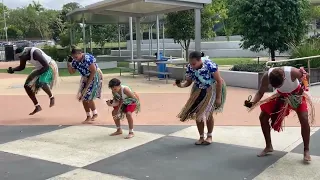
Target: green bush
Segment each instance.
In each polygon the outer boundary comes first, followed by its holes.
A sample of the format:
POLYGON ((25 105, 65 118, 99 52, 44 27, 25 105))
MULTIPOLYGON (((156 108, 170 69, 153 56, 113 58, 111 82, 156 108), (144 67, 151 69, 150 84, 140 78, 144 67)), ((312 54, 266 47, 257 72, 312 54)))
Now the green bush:
POLYGON ((70 49, 68 48, 58 48, 55 46, 44 46, 42 49, 46 54, 56 61, 60 62, 65 61, 68 55, 70 55, 70 49))
POLYGON ((238 64, 233 66, 230 70, 232 71, 236 71, 253 72, 264 72, 266 70, 266 66, 265 63, 261 63, 259 64, 255 63, 252 63, 248 64, 238 64))
MULTIPOLYGON (((290 49, 290 58, 299 58, 311 56, 315 56, 320 55, 320 38, 316 37, 312 37, 299 44, 300 45, 291 44, 289 45, 290 49)), ((289 62, 286 64, 292 66, 296 67, 300 67, 302 66, 306 68, 307 66, 307 60, 301 60, 299 61, 289 62)), ((310 67, 313 68, 319 68, 320 66, 320 58, 315 58, 310 61, 310 67)))

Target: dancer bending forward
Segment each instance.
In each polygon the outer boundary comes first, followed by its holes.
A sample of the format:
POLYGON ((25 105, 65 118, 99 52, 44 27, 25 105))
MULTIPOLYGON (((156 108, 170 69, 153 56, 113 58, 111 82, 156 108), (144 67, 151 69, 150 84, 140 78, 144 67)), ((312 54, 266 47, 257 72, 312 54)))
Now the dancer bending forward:
POLYGON ((140 110, 140 103, 139 98, 136 93, 131 90, 128 86, 122 85, 121 86, 121 81, 115 78, 110 80, 109 84, 109 88, 112 90, 113 98, 112 100, 107 101, 108 106, 113 106, 114 110, 112 111, 112 115, 117 128, 116 132, 112 133, 111 136, 121 135, 122 134, 122 130, 120 126, 120 120, 124 118, 125 115, 127 119, 129 127, 129 132, 128 136, 125 137, 125 139, 129 139, 133 137, 134 137, 133 126, 133 120, 132 113, 134 112, 138 113, 140 110))
POLYGON ((24 85, 24 88, 29 97, 32 101, 35 107, 34 111, 28 115, 33 115, 42 110, 35 95, 37 94, 41 87, 44 91, 49 97, 50 101, 49 107, 53 107, 55 103, 55 100, 51 90, 56 84, 58 80, 59 76, 58 71, 58 67, 55 61, 49 56, 44 53, 41 49, 34 47, 27 47, 25 48, 20 48, 16 49, 16 54, 20 59, 20 65, 14 68, 10 67, 9 66, 8 73, 12 74, 16 71, 21 71, 25 69, 27 61, 35 67, 35 68, 27 78, 24 85))
POLYGON ((103 79, 103 75, 97 64, 94 56, 88 53, 84 54, 81 49, 74 47, 71 52, 72 56, 68 60, 68 70, 70 74, 74 74, 78 70, 81 75, 80 85, 77 97, 79 101, 82 101, 83 106, 86 113, 86 120, 82 123, 89 123, 97 118, 98 114, 94 101, 97 98, 101 99, 101 94, 103 79), (92 112, 92 117, 91 114, 91 110, 92 112))
POLYGON ((310 161, 311 159, 309 151, 310 131, 310 127, 309 120, 312 124, 315 115, 315 111, 310 98, 304 91, 307 87, 301 83, 298 81, 306 82, 309 76, 303 69, 299 69, 287 66, 284 67, 270 68, 267 73, 266 72, 262 78, 262 83, 252 102, 248 101, 245 102, 245 106, 249 107, 251 110, 260 105, 261 113, 259 117, 266 144, 265 149, 257 156, 261 157, 273 151, 273 147, 271 141, 271 137, 270 133, 271 127, 276 131, 280 132, 285 117, 289 115, 290 111, 294 110, 297 114, 301 125, 301 133, 304 144, 304 161, 310 161), (277 90, 272 96, 260 101, 265 93, 270 85, 277 90), (310 109, 311 114, 307 113, 310 109))
POLYGON ((194 81, 190 96, 186 104, 178 116, 183 123, 187 120, 192 119, 196 120, 197 127, 200 135, 200 139, 194 144, 199 145, 208 145, 212 143, 212 133, 214 125, 213 112, 222 112, 225 101, 226 95, 226 86, 223 79, 222 79, 218 70, 218 66, 202 53, 197 51, 195 51, 190 53, 189 58, 189 64, 187 68, 186 75, 186 82, 182 84, 178 80, 175 85, 181 88, 189 87, 194 81), (204 139, 204 123, 206 120, 208 133, 206 139, 204 139))

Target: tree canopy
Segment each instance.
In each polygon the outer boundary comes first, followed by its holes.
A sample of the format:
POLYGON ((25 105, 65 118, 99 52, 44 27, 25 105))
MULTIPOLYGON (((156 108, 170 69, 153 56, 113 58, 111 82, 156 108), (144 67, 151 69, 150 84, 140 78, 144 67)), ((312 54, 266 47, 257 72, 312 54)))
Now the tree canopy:
POLYGON ((259 51, 269 49, 270 51, 272 60, 275 60, 275 51, 279 51, 282 52, 288 50, 288 44, 293 43, 299 43, 306 34, 309 29, 309 4, 308 0, 239 0, 235 0, 229 10, 232 14, 237 30, 243 37, 241 46, 245 49, 249 49, 253 51, 259 51))

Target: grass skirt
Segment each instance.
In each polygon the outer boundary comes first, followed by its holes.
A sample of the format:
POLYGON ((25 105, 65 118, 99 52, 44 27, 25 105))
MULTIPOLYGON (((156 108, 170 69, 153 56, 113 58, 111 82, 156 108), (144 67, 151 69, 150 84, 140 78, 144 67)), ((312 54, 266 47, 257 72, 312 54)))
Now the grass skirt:
POLYGON ((213 84, 213 85, 206 89, 200 89, 193 85, 190 96, 187 102, 181 112, 180 112, 177 117, 181 120, 180 121, 184 122, 191 119, 193 120, 200 121, 205 121, 209 119, 215 111, 215 113, 217 113, 222 112, 225 103, 226 97, 226 84, 224 83, 222 84, 221 105, 220 107, 215 107, 214 102, 215 104, 216 96, 216 83, 213 84))
POLYGON ((88 82, 87 82, 89 77, 82 76, 80 82, 80 86, 78 92, 77 97, 79 100, 80 101, 88 101, 93 100, 97 98, 101 98, 102 89, 103 83, 103 74, 101 70, 99 69, 97 69, 97 70, 92 81, 90 83, 89 87, 86 89, 85 89, 88 82))
MULTIPOLYGON (((59 77, 58 67, 55 61, 54 60, 51 60, 50 64, 49 62, 49 69, 45 72, 39 75, 40 76, 36 76, 30 81, 26 81, 25 85, 29 86, 31 88, 32 92, 36 94, 38 93, 40 89, 42 84, 46 84, 49 85, 50 89, 51 89, 57 84, 59 77)), ((31 74, 35 71, 37 70, 33 70, 31 74)))
POLYGON ((269 102, 277 100, 281 100, 282 102, 281 107, 279 107, 279 109, 274 111, 270 116, 271 116, 271 120, 270 122, 271 126, 274 130, 280 132, 278 131, 283 130, 283 128, 285 121, 284 122, 285 117, 289 115, 289 111, 290 112, 294 109, 299 107, 299 106, 302 102, 302 100, 305 100, 308 106, 308 117, 309 123, 310 125, 314 124, 315 120, 315 109, 313 105, 311 97, 306 93, 304 91, 301 95, 293 94, 286 96, 282 96, 280 93, 276 92, 271 96, 265 99, 260 101, 254 105, 254 106, 249 109, 249 112, 256 108, 257 107, 269 102))

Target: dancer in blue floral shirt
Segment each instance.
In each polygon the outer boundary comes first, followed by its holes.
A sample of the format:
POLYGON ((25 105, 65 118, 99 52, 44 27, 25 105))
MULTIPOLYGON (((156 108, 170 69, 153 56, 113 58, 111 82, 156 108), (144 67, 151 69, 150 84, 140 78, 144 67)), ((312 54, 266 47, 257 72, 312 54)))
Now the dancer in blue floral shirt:
POLYGON ((189 64, 186 71, 186 82, 184 83, 176 82, 176 85, 181 88, 189 87, 193 82, 194 84, 192 88, 190 97, 182 110, 178 116, 182 122, 187 120, 192 119, 196 120, 198 130, 200 135, 200 139, 194 144, 199 145, 208 145, 212 143, 212 133, 214 125, 213 112, 222 112, 225 101, 226 95, 226 86, 223 79, 222 79, 218 70, 218 66, 202 53, 197 51, 195 51, 190 53, 189 58, 189 64), (206 120, 208 132, 206 140, 204 138, 204 123, 206 120))
POLYGON ((84 123, 89 123, 87 122, 94 121, 98 116, 98 114, 93 100, 97 98, 101 98, 101 94, 103 78, 103 74, 96 63, 96 60, 94 56, 88 53, 84 54, 81 49, 74 47, 71 53, 73 57, 69 57, 68 64, 68 70, 70 74, 74 73, 78 70, 81 75, 80 85, 77 97, 79 101, 82 101, 84 109, 85 109, 87 117, 84 123), (91 110, 92 112, 92 117, 91 114, 91 110))

